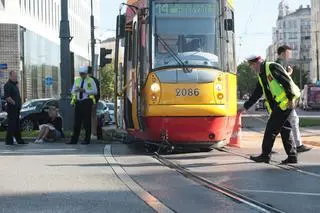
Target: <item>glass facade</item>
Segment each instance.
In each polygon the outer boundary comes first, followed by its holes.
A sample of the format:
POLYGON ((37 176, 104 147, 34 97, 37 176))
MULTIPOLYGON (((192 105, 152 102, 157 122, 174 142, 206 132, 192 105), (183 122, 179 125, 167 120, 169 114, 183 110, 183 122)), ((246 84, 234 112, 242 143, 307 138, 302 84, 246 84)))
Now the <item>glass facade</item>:
POLYGON ((24 34, 24 88, 26 101, 27 100, 39 98, 56 97, 60 97, 60 49, 59 45, 52 42, 38 35, 31 31, 26 30, 24 34))
MULTIPOLYGON (((23 81, 24 101, 41 98, 47 98, 51 97, 58 98, 60 97, 61 87, 60 64, 60 45, 59 45, 48 40, 31 31, 27 30, 24 32, 23 53, 24 57, 23 76, 22 75, 23 81)), ((70 70, 70 74, 74 77, 73 71, 75 71, 75 75, 77 76, 77 70, 81 67, 79 66, 89 65, 89 61, 81 56, 72 54, 71 64, 74 66, 74 70, 70 70)))

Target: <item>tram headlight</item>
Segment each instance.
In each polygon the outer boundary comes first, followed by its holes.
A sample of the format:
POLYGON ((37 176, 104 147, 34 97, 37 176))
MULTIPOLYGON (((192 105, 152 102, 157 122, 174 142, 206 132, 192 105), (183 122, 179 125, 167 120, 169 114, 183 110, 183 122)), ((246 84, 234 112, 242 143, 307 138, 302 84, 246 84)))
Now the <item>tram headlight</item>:
POLYGON ((151 86, 151 91, 155 93, 159 92, 160 90, 160 85, 157 83, 153 83, 151 86))
POLYGON ((215 88, 218 92, 220 92, 224 89, 223 88, 222 84, 217 84, 216 83, 215 88))

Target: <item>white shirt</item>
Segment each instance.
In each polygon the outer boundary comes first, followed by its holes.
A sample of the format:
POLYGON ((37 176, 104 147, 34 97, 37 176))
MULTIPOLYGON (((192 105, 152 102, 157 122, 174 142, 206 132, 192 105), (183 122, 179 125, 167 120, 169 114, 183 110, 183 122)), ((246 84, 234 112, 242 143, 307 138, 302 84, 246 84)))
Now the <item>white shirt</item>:
POLYGON ((80 91, 77 91, 80 89, 83 79, 81 79, 80 84, 77 88, 76 85, 76 81, 74 82, 72 90, 72 94, 77 94, 77 100, 81 100, 87 99, 89 98, 89 95, 96 95, 97 93, 97 88, 95 83, 93 79, 91 79, 91 89, 88 89, 88 81, 89 77, 86 77, 84 80, 83 89, 86 91, 82 93, 84 94, 83 95, 82 99, 80 99, 80 91))

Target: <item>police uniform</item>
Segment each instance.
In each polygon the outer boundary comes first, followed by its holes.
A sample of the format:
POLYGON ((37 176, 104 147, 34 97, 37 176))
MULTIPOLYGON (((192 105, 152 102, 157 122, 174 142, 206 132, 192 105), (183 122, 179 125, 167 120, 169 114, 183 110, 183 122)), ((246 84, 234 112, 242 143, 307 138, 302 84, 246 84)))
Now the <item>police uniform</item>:
MULTIPOLYGON (((91 128, 91 117, 92 105, 96 103, 95 96, 97 93, 97 89, 96 85, 94 81, 91 77, 87 76, 85 78, 77 77, 75 80, 72 90, 72 96, 71 105, 75 106, 75 110, 74 127, 73 134, 71 140, 68 144, 74 144, 78 143, 82 122, 84 124, 85 134, 85 138, 83 144, 90 144, 91 128), (84 93, 80 91, 81 88, 84 89, 84 93)), ((89 69, 79 69, 79 73, 87 73, 89 69)))
MULTIPOLYGON (((260 65, 260 72, 258 75, 258 81, 255 89, 248 101, 244 103, 244 108, 248 109, 259 100, 259 99, 263 94, 265 96, 267 109, 270 115, 265 131, 262 146, 262 154, 256 157, 251 156, 251 159, 257 162, 264 162, 269 163, 272 149, 276 136, 280 133, 282 138, 283 144, 288 157, 286 160, 282 161, 282 163, 296 163, 297 159, 296 148, 294 144, 291 132, 291 124, 288 119, 292 109, 290 109, 288 105, 290 101, 294 101, 300 97, 300 90, 294 83, 282 66, 276 63, 270 62, 262 62, 260 65)), ((258 56, 252 56, 247 58, 248 62, 257 60, 258 56)))

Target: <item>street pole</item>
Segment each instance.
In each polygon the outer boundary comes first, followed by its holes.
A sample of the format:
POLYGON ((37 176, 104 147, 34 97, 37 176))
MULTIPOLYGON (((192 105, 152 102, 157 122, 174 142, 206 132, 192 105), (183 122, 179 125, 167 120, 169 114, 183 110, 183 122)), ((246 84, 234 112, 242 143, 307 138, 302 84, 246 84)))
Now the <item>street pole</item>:
POLYGON ((118 99, 118 76, 119 58, 119 46, 120 34, 119 36, 120 30, 120 17, 122 8, 122 4, 119 9, 119 14, 117 22, 116 40, 115 49, 115 56, 114 65, 115 77, 114 94, 115 106, 114 113, 116 126, 117 128, 119 127, 118 118, 118 111, 117 107, 118 107, 117 101, 118 99))
POLYGON ((70 49, 70 41, 71 41, 69 24, 68 15, 68 0, 61 0, 61 10, 60 33, 60 53, 61 61, 60 65, 61 85, 61 89, 60 110, 62 115, 63 121, 63 129, 68 131, 72 129, 73 120, 71 115, 73 115, 70 105, 71 87, 71 65, 70 56, 71 58, 70 49))
POLYGON ((319 77, 320 73, 319 72, 319 54, 318 39, 318 35, 319 31, 316 31, 316 57, 317 63, 316 61, 317 65, 317 81, 319 81, 320 80, 319 77))
POLYGON ((95 41, 94 24, 93 7, 93 0, 91 0, 91 14, 90 18, 91 32, 91 62, 92 72, 93 76, 97 77, 96 73, 95 60, 95 46, 96 42, 95 41))

